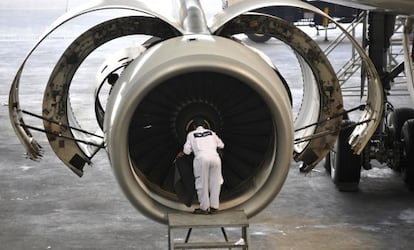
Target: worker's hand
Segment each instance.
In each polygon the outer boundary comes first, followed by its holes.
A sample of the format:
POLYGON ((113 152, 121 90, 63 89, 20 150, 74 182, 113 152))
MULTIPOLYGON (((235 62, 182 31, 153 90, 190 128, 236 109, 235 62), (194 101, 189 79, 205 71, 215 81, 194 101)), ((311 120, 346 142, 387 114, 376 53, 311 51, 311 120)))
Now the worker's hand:
POLYGON ((184 152, 180 151, 182 152, 179 152, 176 157, 176 158, 180 158, 184 156, 185 155, 184 152))

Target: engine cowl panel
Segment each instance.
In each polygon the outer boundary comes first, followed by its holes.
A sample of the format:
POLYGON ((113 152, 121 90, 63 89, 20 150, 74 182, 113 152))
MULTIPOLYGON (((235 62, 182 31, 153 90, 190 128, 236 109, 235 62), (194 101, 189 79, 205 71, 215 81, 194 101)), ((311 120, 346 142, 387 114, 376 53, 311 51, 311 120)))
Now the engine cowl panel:
POLYGON ((164 41, 151 47, 124 70, 111 93, 106 109, 104 125, 105 140, 109 157, 117 179, 126 195, 136 208, 151 218, 165 223, 167 213, 171 211, 190 211, 194 208, 188 208, 178 201, 173 188, 174 174, 172 163, 176 155, 182 148, 189 123, 194 117, 202 116, 222 138, 226 146, 223 159, 223 174, 225 182, 222 189, 220 209, 244 209, 249 217, 261 211, 279 192, 287 175, 292 155, 293 145, 293 132, 290 102, 283 83, 271 67, 258 55, 248 48, 237 42, 225 38, 206 35, 188 35, 164 41))

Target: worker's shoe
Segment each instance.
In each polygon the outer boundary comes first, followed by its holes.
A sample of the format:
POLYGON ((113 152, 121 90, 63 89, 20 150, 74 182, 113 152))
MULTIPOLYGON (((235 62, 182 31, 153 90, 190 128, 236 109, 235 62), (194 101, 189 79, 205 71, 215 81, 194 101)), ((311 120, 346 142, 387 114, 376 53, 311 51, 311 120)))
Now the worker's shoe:
POLYGON ((214 214, 218 213, 219 210, 215 208, 210 207, 209 212, 210 214, 214 214))
POLYGON ((205 210, 198 208, 194 210, 193 213, 194 214, 208 215, 209 213, 209 211, 207 210, 205 210))

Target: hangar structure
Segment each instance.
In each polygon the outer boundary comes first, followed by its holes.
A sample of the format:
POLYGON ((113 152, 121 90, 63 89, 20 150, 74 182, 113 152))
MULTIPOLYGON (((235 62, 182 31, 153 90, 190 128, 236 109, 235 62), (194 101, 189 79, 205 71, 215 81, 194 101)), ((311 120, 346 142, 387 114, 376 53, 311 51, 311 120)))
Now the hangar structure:
POLYGON ((11 82, 8 104, 11 125, 30 159, 37 161, 52 151, 75 175, 82 176, 90 170, 87 166, 96 161, 102 164, 102 148, 106 151, 116 180, 127 198, 142 214, 155 221, 166 223, 170 213, 190 213, 197 205, 196 200, 189 206, 183 205, 175 190, 175 171, 171 166, 184 141, 192 120, 201 117, 222 137, 226 145, 222 159, 224 182, 221 197, 221 211, 243 210, 250 220, 270 206, 285 184, 292 161, 300 163, 300 172, 310 173, 322 163, 340 191, 356 191, 360 189, 361 172, 382 164, 401 174, 406 185, 413 186, 414 172, 410 164, 414 147, 412 138, 414 113, 408 93, 412 92, 412 32, 410 15, 403 11, 393 12, 345 8, 345 15, 337 5, 328 4, 336 17, 329 16, 321 1, 310 3, 295 0, 287 1, 278 0, 222 2, 224 8, 209 17, 199 0, 175 0, 171 7, 179 7, 171 15, 161 11, 156 2, 104 0, 92 2, 78 8, 70 9, 47 29, 16 68, 17 72, 11 82), (306 21, 317 27, 334 27, 345 38, 334 45, 323 44, 295 24, 303 22, 309 12, 314 13, 314 19, 306 21), (47 63, 47 71, 33 83, 33 65, 48 45, 55 53, 47 63), (408 84, 404 96, 409 104, 404 109, 393 104, 393 93, 403 72, 408 84), (332 60, 335 45, 340 51, 344 44, 353 57, 346 63, 341 56, 332 60), (361 37, 356 36, 353 29, 346 31, 345 27, 362 27, 361 37), (33 87, 42 93, 40 98, 33 100, 33 87), (358 97, 349 103, 346 97, 349 93, 358 97), (399 54, 393 54, 392 46, 400 48, 399 54), (64 43, 50 42, 58 38, 64 43), (45 139, 37 139, 43 134, 47 135, 45 139), (396 40, 392 40, 393 35, 401 36, 396 40), (350 17, 355 17, 356 22, 350 22, 350 17))

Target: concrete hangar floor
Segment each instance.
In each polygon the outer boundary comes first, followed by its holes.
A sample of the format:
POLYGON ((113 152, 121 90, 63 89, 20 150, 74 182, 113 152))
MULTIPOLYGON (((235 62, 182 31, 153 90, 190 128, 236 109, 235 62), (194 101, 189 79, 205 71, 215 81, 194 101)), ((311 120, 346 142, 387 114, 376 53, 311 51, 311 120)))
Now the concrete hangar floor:
MULTIPOLYGON (((6 4, 0 10, 0 172, 0 249, 166 249, 168 244, 167 227, 145 217, 135 210, 118 187, 112 173, 104 152, 100 152, 92 167, 87 167, 84 177, 78 178, 63 165, 52 153, 44 136, 40 135, 40 143, 44 146, 45 156, 39 163, 24 158, 22 149, 9 124, 7 103, 9 85, 25 55, 48 24, 64 12, 65 5, 60 9, 27 9, 16 0, 15 9, 6 4)), ((374 170, 363 171, 359 191, 355 193, 341 193, 334 186, 329 176, 324 172, 323 162, 306 176, 299 173, 297 164, 293 163, 287 180, 281 192, 265 210, 251 220, 249 229, 253 249, 408 249, 414 247, 414 194, 407 189, 398 175, 387 168, 375 166, 374 170)), ((42 101, 36 95, 42 95, 44 78, 54 61, 59 56, 58 47, 68 43, 71 34, 63 33, 50 38, 30 63, 30 69, 27 76, 30 88, 23 90, 25 101, 39 113, 42 101)), ((268 55, 276 62, 280 60, 285 63, 277 65, 287 78, 297 75, 288 55, 284 56, 279 52, 268 55)), ((194 237, 208 236, 214 238, 222 237, 219 232, 209 230, 203 233, 193 232, 194 237)), ((349 46, 345 44, 338 49, 338 66, 343 54, 349 53, 349 46)), ((308 28, 307 32, 324 46, 324 37, 316 35, 316 31, 308 28)), ((273 39, 260 46, 264 51, 269 46, 279 46, 280 42, 273 39)), ((398 96, 398 105, 410 105, 408 96, 398 96)), ((79 93, 79 99, 92 99, 89 95, 79 93)), ((336 31, 328 31, 330 40, 337 35, 336 31)), ((229 237, 236 237, 236 232, 229 229, 229 237)), ((352 103, 359 98, 349 97, 352 103)), ((293 89, 293 95, 302 95, 293 89)), ((244 37, 243 42, 252 43, 244 37)))

